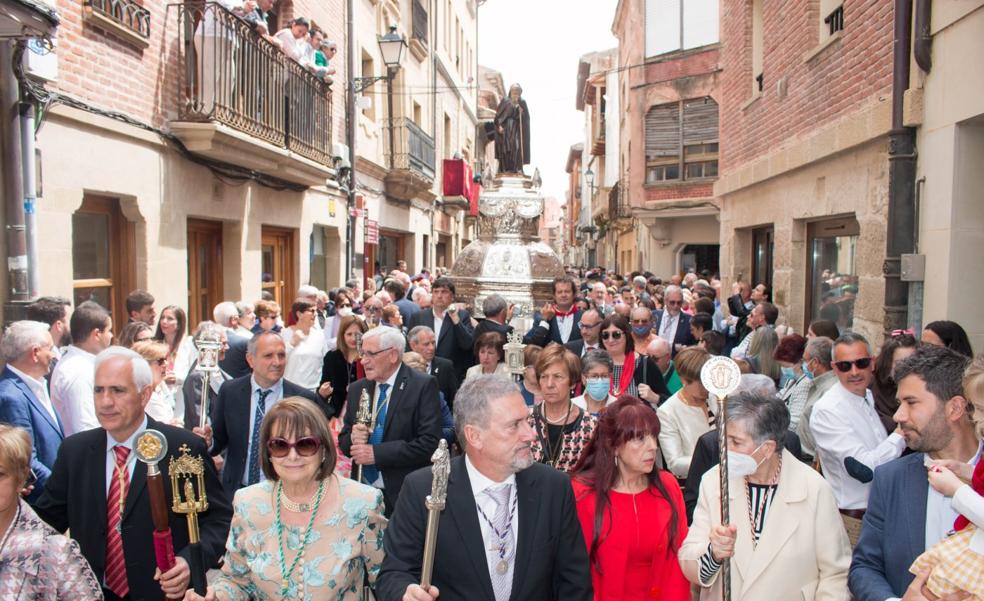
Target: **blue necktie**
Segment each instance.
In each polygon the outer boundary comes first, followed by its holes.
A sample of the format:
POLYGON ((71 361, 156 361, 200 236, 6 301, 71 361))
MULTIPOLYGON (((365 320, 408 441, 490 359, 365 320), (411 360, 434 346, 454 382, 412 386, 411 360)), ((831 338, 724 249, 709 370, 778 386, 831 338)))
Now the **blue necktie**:
MULTIPOLYGON (((376 424, 368 439, 368 444, 375 445, 382 443, 388 404, 387 394, 390 384, 379 384, 379 396, 376 404, 377 410, 376 424)), ((379 475, 378 469, 373 465, 363 467, 363 472, 366 483, 371 484, 375 482, 379 475)))
POLYGON ((258 390, 258 400, 254 416, 253 429, 251 437, 249 457, 247 485, 259 483, 261 471, 259 457, 260 435, 262 421, 265 414, 265 400, 272 392, 272 390, 258 390))

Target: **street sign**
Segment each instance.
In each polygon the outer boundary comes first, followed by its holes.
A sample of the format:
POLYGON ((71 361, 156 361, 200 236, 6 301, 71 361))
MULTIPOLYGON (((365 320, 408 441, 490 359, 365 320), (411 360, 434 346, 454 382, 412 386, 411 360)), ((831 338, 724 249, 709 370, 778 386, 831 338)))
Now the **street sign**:
POLYGON ((367 220, 366 235, 365 244, 370 245, 378 245, 379 241, 379 235, 378 222, 373 220, 367 220))

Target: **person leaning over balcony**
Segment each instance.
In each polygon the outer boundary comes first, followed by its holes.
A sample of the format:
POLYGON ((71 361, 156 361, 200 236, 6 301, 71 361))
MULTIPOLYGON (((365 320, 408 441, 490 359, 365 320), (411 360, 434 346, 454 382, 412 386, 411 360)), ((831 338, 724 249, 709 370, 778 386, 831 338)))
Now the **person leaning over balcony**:
POLYGON ((336 56, 337 52, 337 43, 333 41, 324 41, 325 36, 324 32, 318 29, 312 29, 310 33, 309 52, 308 60, 309 68, 320 78, 331 84, 333 80, 330 76, 336 73, 335 68, 330 66, 330 60, 336 56))
POLYGON ((310 47, 307 41, 310 27, 308 20, 303 17, 297 17, 291 21, 288 27, 277 32, 274 36, 280 43, 281 50, 289 57, 299 63, 306 64, 310 47))

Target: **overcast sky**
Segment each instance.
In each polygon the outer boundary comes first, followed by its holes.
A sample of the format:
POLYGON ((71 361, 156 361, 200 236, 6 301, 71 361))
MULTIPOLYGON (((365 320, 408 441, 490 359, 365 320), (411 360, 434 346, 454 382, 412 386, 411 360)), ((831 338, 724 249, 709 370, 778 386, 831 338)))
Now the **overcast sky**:
POLYGON ((489 0, 479 8, 479 64, 501 72, 507 89, 513 83, 520 83, 530 111, 532 158, 527 174, 532 175, 534 168, 539 168, 543 183, 543 193, 564 202, 567 185, 565 166, 569 149, 572 144, 583 141, 584 114, 575 108, 576 75, 579 57, 587 53, 615 47, 618 41, 610 32, 617 0, 489 0))

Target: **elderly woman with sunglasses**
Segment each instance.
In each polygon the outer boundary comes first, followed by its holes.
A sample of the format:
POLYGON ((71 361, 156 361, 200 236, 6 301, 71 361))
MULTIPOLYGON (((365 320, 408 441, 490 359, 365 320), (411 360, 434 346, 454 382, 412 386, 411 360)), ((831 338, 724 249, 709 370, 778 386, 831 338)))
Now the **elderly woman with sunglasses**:
MULTIPOLYGON (((209 587, 205 600, 290 599, 323 599, 352 600, 361 599, 365 571, 371 583, 375 581, 383 558, 382 537, 386 522, 381 491, 335 474, 335 451, 326 418, 320 408, 304 398, 292 397, 278 402, 268 412, 262 423, 260 435, 261 465, 267 480, 239 490, 235 496, 233 517, 221 574, 209 587)), ((203 598, 189 590, 185 601, 196 601, 203 598)))
POLYGON ((612 359, 613 365, 610 394, 617 397, 627 394, 640 397, 654 407, 666 400, 670 395, 660 369, 656 363, 644 355, 636 353, 628 319, 618 314, 614 314, 605 318, 601 325, 601 343, 612 359))

